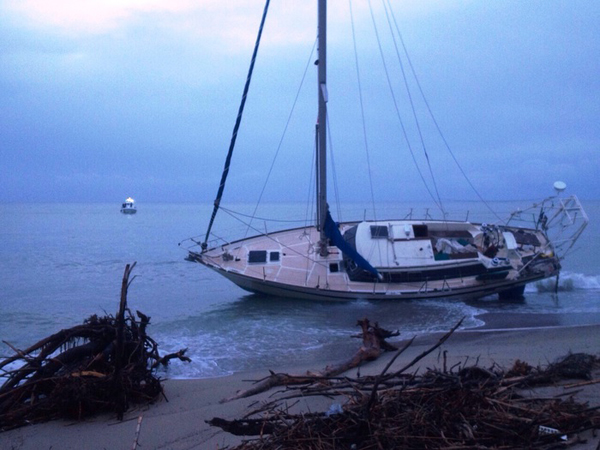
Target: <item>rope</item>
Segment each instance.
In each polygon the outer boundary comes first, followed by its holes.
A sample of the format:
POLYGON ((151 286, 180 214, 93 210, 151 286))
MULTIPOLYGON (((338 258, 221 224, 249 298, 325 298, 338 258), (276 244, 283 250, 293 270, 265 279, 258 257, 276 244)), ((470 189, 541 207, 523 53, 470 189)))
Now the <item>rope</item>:
MULTIPOLYGON (((315 201, 310 201, 316 197, 316 163, 312 163, 311 166, 310 180, 308 185, 307 194, 307 199, 305 203, 306 207, 305 214, 305 225, 307 226, 315 220, 313 219, 315 212, 315 201)), ((316 158, 316 154, 317 144, 315 139, 314 145, 313 149, 313 154, 316 158)), ((316 131, 315 133, 315 137, 316 139, 316 131)))
MULTIPOLYGON (((435 198, 431 191, 425 178, 420 168, 408 136, 408 133, 405 126, 401 116, 400 110, 398 106, 398 102, 394 93, 389 75, 382 52, 380 43, 380 53, 382 58, 382 62, 384 66, 388 84, 389 89, 401 130, 410 153, 414 164, 417 171, 424 185, 430 196, 435 202, 435 198)), ((371 11, 371 17, 373 17, 373 12, 371 7, 370 9, 371 11)), ((377 39, 379 43, 379 37, 377 34, 377 39)), ((376 25, 375 27, 375 31, 377 30, 376 25)), ((370 8, 371 6, 369 2, 369 4, 370 8)), ((374 26, 375 24, 373 19, 374 26)))
POLYGON ((353 46, 355 59, 355 64, 359 95, 360 110, 361 114, 363 133, 363 137, 365 148, 367 166, 370 189, 372 207, 375 220, 377 216, 376 212, 375 203, 374 192, 371 169, 369 148, 367 135, 365 115, 360 72, 356 40, 354 20, 352 5, 352 0, 349 0, 349 9, 350 13, 353 42, 353 46))
MULTIPOLYGON (((406 91, 416 127, 432 181, 437 199, 432 196, 432 199, 440 209, 444 218, 446 217, 443 205, 428 153, 416 110, 403 63, 399 53, 397 44, 390 18, 388 10, 384 1, 384 9, 386 13, 386 17, 396 53, 401 70, 406 91)), ((390 80, 385 62, 380 40, 375 23, 375 19, 371 10, 372 19, 377 37, 379 48, 390 87, 390 91, 392 91, 390 80)))
POLYGON ((335 161, 334 157, 332 137, 328 112, 327 113, 327 126, 328 146, 331 164, 332 172, 336 210, 336 216, 339 222, 343 221, 341 208, 339 191, 337 173, 335 161))
MULTIPOLYGON (((303 219, 290 220, 286 220, 274 219, 258 217, 253 214, 245 214, 229 209, 225 207, 221 207, 221 211, 222 210, 227 213, 231 216, 237 218, 237 216, 245 217, 250 219, 250 222, 253 220, 259 220, 267 222, 292 223, 304 223, 303 219)), ((250 228, 251 228, 251 223, 248 223, 242 222, 250 228)))
MULTIPOLYGON (((468 184, 479 199, 498 220, 502 222, 502 220, 497 213, 483 197, 475 187, 458 161, 443 133, 428 102, 418 78, 399 28, 395 15, 390 3, 390 0, 384 0, 384 6, 386 9, 386 15, 389 8, 389 10, 395 27, 407 61, 423 101, 435 127, 445 146, 459 170, 468 184)), ((398 58, 400 61, 400 57, 398 53, 398 58)))
MULTIPOLYGON (((234 219, 249 227, 259 235, 263 236, 268 239, 280 245, 285 249, 291 252, 296 254, 301 257, 322 267, 326 267, 327 264, 317 260, 291 247, 285 245, 280 242, 269 234, 257 228, 253 227, 248 223, 244 222, 239 216, 245 216, 242 214, 233 212, 225 208, 221 208, 224 212, 228 214, 234 219)), ((306 229, 303 230, 306 231, 306 229)))
MULTIPOLYGON (((265 180, 261 191, 254 209, 253 216, 256 212, 261 202, 276 161, 279 154, 296 106, 309 68, 312 60, 317 43, 316 39, 310 54, 294 100, 283 131, 270 167, 265 180)), ((246 231, 246 237, 250 230, 250 226, 252 222, 252 217, 246 231)))

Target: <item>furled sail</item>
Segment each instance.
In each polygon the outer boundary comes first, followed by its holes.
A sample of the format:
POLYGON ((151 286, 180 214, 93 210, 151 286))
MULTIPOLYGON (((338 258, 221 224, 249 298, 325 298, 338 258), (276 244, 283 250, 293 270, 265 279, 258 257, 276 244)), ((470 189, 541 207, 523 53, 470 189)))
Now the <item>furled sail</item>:
POLYGON ((341 234, 337 225, 332 218, 330 213, 328 210, 327 213, 324 230, 326 235, 336 247, 340 249, 345 256, 352 259, 358 266, 366 270, 375 276, 381 278, 379 272, 345 240, 341 234))

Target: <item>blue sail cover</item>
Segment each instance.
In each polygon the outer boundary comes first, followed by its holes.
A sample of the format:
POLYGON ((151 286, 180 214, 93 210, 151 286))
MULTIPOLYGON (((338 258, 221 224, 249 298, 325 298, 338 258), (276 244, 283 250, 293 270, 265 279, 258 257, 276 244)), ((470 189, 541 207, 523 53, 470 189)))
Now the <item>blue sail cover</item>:
POLYGON ((380 273, 346 241, 341 234, 337 225, 332 218, 328 210, 324 228, 325 234, 333 243, 336 247, 340 249, 344 255, 350 258, 360 267, 366 270, 375 276, 381 278, 380 273))

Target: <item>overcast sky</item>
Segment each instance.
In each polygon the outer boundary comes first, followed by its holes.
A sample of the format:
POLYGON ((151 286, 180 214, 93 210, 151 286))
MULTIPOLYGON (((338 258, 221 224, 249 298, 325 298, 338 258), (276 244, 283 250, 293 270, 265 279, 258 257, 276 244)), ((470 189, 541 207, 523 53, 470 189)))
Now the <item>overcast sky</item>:
MULTIPOLYGON (((214 200, 264 4, 260 0, 0 0, 0 202, 120 202, 129 195, 141 202, 208 202, 214 200)), ((579 198, 600 199, 600 2, 596 0, 392 0, 393 11, 425 95, 446 140, 472 183, 486 199, 534 199, 551 193, 552 182, 562 179, 579 198)), ((473 199, 473 194, 427 119, 420 124, 432 166, 428 169, 418 138, 409 150, 395 116, 366 0, 333 0, 329 2, 329 116, 337 186, 342 200, 369 200, 371 195, 367 173, 370 168, 374 196, 384 201, 428 198, 413 160, 417 162, 432 191, 437 187, 443 199, 473 199), (367 136, 363 136, 349 9, 352 3, 367 136)), ((285 201, 306 199, 310 183, 316 112, 316 68, 312 52, 316 35, 316 2, 305 0, 272 0, 225 197, 227 201, 256 201, 271 165, 273 169, 265 195, 266 200, 285 201), (286 135, 282 135, 298 90, 300 95, 286 135)), ((390 56, 386 61, 406 128, 414 124, 398 65, 390 56)), ((371 0, 382 45, 391 48, 380 0, 371 0)), ((418 90, 413 90, 416 111, 425 111, 418 90)), ((414 127, 406 133, 417 137, 414 127)))

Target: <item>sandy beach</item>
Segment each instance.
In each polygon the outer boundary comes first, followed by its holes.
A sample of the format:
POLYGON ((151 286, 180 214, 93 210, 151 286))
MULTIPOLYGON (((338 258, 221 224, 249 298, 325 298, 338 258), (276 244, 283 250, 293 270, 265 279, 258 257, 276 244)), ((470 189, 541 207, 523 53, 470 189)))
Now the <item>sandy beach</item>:
MULTIPOLYGON (((265 378, 270 370, 292 374, 302 374, 309 370, 320 370, 328 364, 345 360, 353 355, 339 355, 339 361, 316 361, 313 367, 268 367, 254 373, 237 373, 228 377, 196 380, 168 380, 164 382, 165 397, 148 406, 134 407, 127 412, 123 421, 117 421, 113 415, 103 415, 82 422, 56 421, 24 427, 0 434, 0 449, 54 449, 132 449, 140 416, 141 422, 138 443, 140 449, 220 449, 240 443, 242 438, 231 435, 208 425, 204 421, 217 417, 228 419, 240 418, 258 403, 266 399, 273 400, 276 389, 248 398, 223 403, 219 401, 251 386, 251 381, 265 378)), ((494 323, 488 323, 484 328, 455 332, 440 349, 447 352, 448 364, 459 362, 486 367, 496 364, 509 369, 517 358, 534 366, 544 366, 569 353, 599 354, 600 325, 568 327, 547 327, 529 328, 516 317, 509 318, 510 329, 494 329, 494 323)), ((441 335, 430 335, 416 338, 410 348, 400 356, 393 366, 399 368, 437 342, 441 335)), ((578 401, 589 402, 590 406, 600 406, 600 382, 576 391, 575 397, 578 401)), ((320 397, 310 397, 295 407, 308 411, 326 411, 333 401, 320 397)), ((360 368, 361 375, 379 373, 394 354, 386 353, 376 361, 366 364, 360 368)), ((441 367, 440 350, 436 350, 417 364, 421 369, 441 367)), ((600 436, 593 436, 590 432, 587 443, 573 448, 596 449, 600 444, 600 436)), ((568 392, 561 386, 550 388, 557 394, 568 392)), ((356 376, 356 368, 347 375, 356 376)), ((413 336, 400 336, 405 340, 413 336)), ((395 345, 401 341, 392 341, 395 345)))

